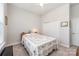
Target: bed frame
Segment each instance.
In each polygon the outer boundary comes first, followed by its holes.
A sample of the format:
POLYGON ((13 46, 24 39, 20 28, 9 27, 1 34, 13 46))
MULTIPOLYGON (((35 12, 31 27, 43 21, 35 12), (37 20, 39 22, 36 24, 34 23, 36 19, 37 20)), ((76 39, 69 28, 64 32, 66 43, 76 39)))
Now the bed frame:
POLYGON ((21 41, 23 36, 23 35, 28 34, 26 32, 22 32, 20 38, 21 36, 21 41))

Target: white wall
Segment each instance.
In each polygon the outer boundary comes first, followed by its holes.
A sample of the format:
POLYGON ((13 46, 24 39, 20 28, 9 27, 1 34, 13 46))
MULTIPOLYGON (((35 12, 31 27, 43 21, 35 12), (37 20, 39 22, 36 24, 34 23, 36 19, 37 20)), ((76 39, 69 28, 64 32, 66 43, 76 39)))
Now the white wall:
POLYGON ((56 21, 52 22, 43 22, 42 26, 43 28, 43 34, 54 37, 56 37, 58 40, 59 36, 59 21, 56 21))
POLYGON ((71 36, 72 40, 71 41, 72 45, 74 45, 79 46, 79 4, 71 4, 70 10, 70 14, 71 24, 71 29, 72 33, 71 31, 71 36))
POLYGON ((40 29, 38 30, 40 31, 41 26, 40 17, 36 15, 24 10, 20 8, 14 7, 16 6, 8 5, 8 44, 11 44, 20 42, 20 36, 21 32, 28 32, 28 31, 33 29, 34 28, 40 29))
POLYGON ((55 37, 60 40, 61 45, 63 45, 67 47, 71 46, 70 45, 70 36, 69 38, 70 32, 69 33, 70 30, 69 25, 68 23, 68 27, 63 27, 65 28, 60 27, 60 23, 63 21, 68 21, 69 24, 69 4, 65 4, 61 6, 60 6, 57 8, 53 10, 52 10, 47 14, 42 16, 41 19, 42 20, 44 21, 42 21, 43 25, 43 34, 49 35, 55 37), (48 23, 49 23, 49 24, 48 25, 48 23))

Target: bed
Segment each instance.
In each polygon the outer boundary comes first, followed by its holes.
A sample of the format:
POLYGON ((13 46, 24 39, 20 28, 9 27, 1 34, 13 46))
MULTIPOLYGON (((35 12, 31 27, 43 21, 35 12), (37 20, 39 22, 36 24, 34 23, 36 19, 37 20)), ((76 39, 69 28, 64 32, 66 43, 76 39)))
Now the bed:
POLYGON ((57 42, 56 38, 50 37, 43 35, 41 35, 36 33, 32 33, 30 34, 26 34, 22 36, 22 43, 28 52, 30 56, 46 56, 47 55, 54 50, 58 49, 57 48, 57 42))

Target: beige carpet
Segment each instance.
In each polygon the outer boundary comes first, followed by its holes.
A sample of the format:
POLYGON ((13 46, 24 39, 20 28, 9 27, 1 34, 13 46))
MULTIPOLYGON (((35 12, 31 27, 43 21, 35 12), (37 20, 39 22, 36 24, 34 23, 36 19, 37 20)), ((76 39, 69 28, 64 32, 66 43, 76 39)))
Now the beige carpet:
POLYGON ((13 56, 28 56, 27 52, 24 47, 20 44, 18 45, 13 46, 13 56))
MULTIPOLYGON (((76 56, 76 51, 77 47, 73 46, 72 46, 69 48, 64 47, 60 46, 59 46, 57 51, 51 52, 52 53, 48 56, 76 56)), ((16 56, 29 56, 27 52, 24 47, 20 44, 13 46, 13 55, 16 56)))
POLYGON ((52 55, 49 56, 76 56, 76 51, 77 47, 73 46, 72 46, 69 48, 64 47, 60 46, 59 46, 58 50, 50 54, 52 55))

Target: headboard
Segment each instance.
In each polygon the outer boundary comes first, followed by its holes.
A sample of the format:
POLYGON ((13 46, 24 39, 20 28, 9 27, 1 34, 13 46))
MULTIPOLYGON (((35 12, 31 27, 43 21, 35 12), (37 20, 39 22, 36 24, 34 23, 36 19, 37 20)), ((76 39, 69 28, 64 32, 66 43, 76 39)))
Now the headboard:
POLYGON ((22 41, 22 36, 28 33, 24 32, 22 32, 21 35, 21 39, 22 41))

